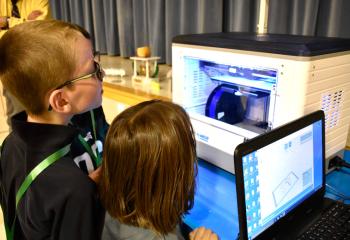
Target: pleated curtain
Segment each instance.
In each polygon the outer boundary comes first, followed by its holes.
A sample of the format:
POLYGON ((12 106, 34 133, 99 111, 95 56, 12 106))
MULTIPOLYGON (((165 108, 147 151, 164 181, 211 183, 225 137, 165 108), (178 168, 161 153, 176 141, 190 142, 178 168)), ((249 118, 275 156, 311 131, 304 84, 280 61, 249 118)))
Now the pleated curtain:
MULTIPOLYGON (((182 34, 238 31, 243 32, 256 32, 260 0, 59 0, 50 0, 51 7, 54 18, 76 23, 87 29, 92 35, 95 48, 102 53, 110 55, 119 55, 123 57, 129 57, 135 55, 135 48, 147 45, 151 47, 152 55, 161 56, 161 62, 171 64, 171 43, 174 36, 182 34)), ((300 35, 340 37, 350 38, 350 24, 350 0, 269 0, 268 29, 269 33, 295 34, 300 35)))

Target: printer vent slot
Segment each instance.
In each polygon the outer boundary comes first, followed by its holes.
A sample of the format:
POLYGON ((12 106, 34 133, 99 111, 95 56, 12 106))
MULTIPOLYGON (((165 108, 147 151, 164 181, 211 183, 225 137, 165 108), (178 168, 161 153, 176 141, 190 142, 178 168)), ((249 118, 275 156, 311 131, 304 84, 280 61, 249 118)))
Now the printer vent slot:
POLYGON ((322 95, 321 104, 322 104, 321 109, 324 111, 325 115, 325 125, 326 129, 330 129, 334 127, 339 123, 340 115, 340 107, 342 103, 343 99, 343 90, 339 90, 333 93, 325 93, 322 95))

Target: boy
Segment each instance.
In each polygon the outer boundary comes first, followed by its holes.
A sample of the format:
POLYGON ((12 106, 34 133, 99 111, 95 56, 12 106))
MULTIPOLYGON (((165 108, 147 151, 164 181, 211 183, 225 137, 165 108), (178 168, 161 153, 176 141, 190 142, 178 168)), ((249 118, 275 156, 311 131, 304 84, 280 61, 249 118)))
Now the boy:
POLYGON ((43 20, 23 23, 9 30, 0 40, 0 78, 5 88, 11 92, 23 105, 26 111, 15 115, 12 119, 13 130, 3 143, 0 164, 1 204, 7 225, 12 231, 7 232, 16 239, 99 239, 103 226, 104 212, 99 202, 95 184, 79 167, 90 173, 99 165, 102 148, 103 137, 107 127, 101 107, 103 71, 94 59, 89 34, 83 29, 75 25, 55 20, 43 20), (23 183, 29 183, 28 189, 23 183))

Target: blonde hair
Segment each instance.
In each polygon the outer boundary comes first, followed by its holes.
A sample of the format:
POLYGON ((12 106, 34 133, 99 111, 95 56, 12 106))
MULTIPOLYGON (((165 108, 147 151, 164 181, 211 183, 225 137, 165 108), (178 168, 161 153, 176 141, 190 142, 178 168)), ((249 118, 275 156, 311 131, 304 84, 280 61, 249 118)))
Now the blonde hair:
POLYGON ((148 101, 129 108, 115 118, 108 131, 105 143, 100 184, 100 196, 105 207, 111 216, 117 219, 122 223, 150 229, 161 235, 165 235, 173 230, 179 222, 183 214, 192 208, 195 188, 195 177, 197 173, 196 145, 193 130, 189 118, 184 109, 174 103, 162 101, 148 101))
POLYGON ((45 98, 50 90, 70 79, 76 67, 76 58, 74 49, 75 45, 74 43, 80 34, 90 40, 89 34, 82 28, 76 25, 61 21, 55 20, 40 20, 36 21, 29 21, 11 28, 0 40, 0 57, 1 61, 0 68, 0 78, 3 84, 4 88, 8 89, 23 105, 29 113, 40 114, 47 110, 47 104, 45 98))

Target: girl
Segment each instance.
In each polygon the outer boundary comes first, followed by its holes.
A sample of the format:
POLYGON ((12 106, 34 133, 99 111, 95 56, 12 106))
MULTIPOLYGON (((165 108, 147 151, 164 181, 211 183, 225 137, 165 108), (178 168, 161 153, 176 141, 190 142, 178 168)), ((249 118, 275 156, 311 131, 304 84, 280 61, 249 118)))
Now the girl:
MULTIPOLYGON (((196 145, 193 130, 189 118, 184 109, 174 103, 154 100, 145 102, 129 108, 116 117, 110 127, 106 138, 100 183, 100 195, 103 203, 108 213, 106 219, 102 239, 183 239, 178 227, 182 216, 192 208, 194 199, 195 179, 197 172, 196 145)), ((190 239, 218 239, 217 235, 210 230, 202 227, 193 231, 190 235, 190 239)))

